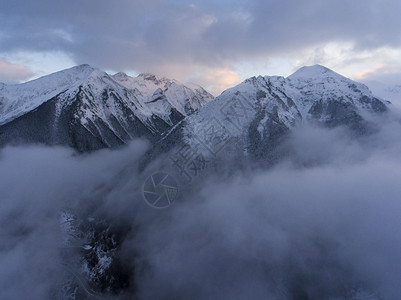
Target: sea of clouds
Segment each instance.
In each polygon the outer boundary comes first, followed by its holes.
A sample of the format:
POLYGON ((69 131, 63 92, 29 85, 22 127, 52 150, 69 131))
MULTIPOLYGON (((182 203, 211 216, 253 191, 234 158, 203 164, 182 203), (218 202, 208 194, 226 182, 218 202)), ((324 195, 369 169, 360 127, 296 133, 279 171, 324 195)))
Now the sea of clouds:
MULTIPOLYGON (((107 221, 129 229, 119 247, 119 259, 132 269, 130 286, 118 296, 102 294, 103 298, 176 299, 351 299, 361 293, 371 299, 398 299, 401 295, 401 125, 398 114, 392 114, 376 121, 376 132, 360 138, 351 135, 344 129, 323 129, 304 125, 294 130, 284 146, 290 150, 290 155, 272 168, 264 169, 251 166, 245 170, 226 176, 214 175, 209 172, 191 185, 181 186, 179 196, 173 205, 165 209, 154 209, 145 203, 142 196, 142 184, 149 174, 149 168, 140 168, 140 163, 149 146, 145 141, 138 140, 119 150, 103 150, 91 154, 79 155, 66 148, 37 146, 6 147, 0 151, 0 299, 51 299, 64 278, 66 261, 60 254, 65 234, 60 225, 60 212, 68 208, 104 217, 107 221)), ((152 165, 152 170, 166 163, 155 161, 152 165)))

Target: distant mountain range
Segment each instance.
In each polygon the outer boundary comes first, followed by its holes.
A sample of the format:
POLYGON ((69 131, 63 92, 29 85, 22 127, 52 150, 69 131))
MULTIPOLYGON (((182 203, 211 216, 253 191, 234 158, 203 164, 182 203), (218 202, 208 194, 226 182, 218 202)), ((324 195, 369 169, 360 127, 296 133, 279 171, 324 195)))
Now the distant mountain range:
POLYGON ((344 125, 356 132, 362 133, 370 129, 363 116, 363 112, 381 113, 388 110, 388 102, 373 95, 367 86, 344 77, 320 65, 302 68, 287 78, 275 76, 253 77, 226 91, 216 98, 200 86, 183 84, 171 79, 161 78, 151 74, 142 74, 135 78, 122 73, 111 75, 87 65, 81 65, 76 67, 55 73, 23 84, 13 85, 0 84, 0 145, 26 143, 42 143, 52 145, 67 145, 82 152, 114 147, 128 143, 133 138, 144 137, 154 142, 161 140, 166 141, 171 145, 184 144, 206 155, 216 155, 224 144, 235 139, 243 154, 258 157, 265 156, 267 150, 276 145, 276 141, 293 127, 303 122, 311 122, 330 127, 344 125))

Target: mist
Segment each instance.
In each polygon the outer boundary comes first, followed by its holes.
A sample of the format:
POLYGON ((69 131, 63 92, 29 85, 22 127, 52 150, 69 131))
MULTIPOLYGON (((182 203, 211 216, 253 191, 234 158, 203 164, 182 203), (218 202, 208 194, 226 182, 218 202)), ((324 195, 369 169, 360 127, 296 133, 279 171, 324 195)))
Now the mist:
MULTIPOLYGON (((372 299, 398 299, 401 294, 401 200, 401 126, 397 114, 378 121, 374 132, 365 137, 355 137, 344 128, 324 129, 305 124, 294 130, 284 145, 291 154, 270 169, 262 169, 252 165, 248 169, 225 176, 206 174, 193 183, 186 183, 178 178, 180 194, 173 205, 164 209, 153 209, 143 199, 141 191, 144 180, 156 169, 175 174, 162 157, 143 170, 139 165, 148 147, 147 142, 138 140, 119 150, 105 150, 82 156, 64 148, 36 146, 24 147, 7 147, 0 151, 0 266, 0 299, 53 299, 69 272, 65 265, 83 255, 78 250, 66 257, 60 254, 67 236, 60 223, 60 212, 72 210, 83 219, 90 216, 124 231, 118 247, 118 256, 121 264, 128 268, 129 284, 118 295, 106 291, 101 298, 176 299, 352 299, 363 292, 372 299)), ((82 298, 96 297, 84 292, 82 298)))

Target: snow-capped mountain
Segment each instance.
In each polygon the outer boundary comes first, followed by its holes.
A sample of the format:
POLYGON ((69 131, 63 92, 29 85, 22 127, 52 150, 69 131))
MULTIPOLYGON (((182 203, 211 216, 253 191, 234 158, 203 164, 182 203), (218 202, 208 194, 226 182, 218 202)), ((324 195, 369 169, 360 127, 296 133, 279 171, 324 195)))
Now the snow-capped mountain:
MULTIPOLYGON (((135 78, 129 76, 121 72, 113 75, 113 79, 128 89, 137 89, 145 97, 149 99, 156 96, 156 98, 158 93, 162 92, 166 97, 167 102, 178 110, 182 115, 189 115, 214 98, 214 97, 200 86, 193 84, 182 84, 175 80, 172 80, 147 73, 141 74, 135 78), (180 100, 185 98, 185 101, 180 100)), ((151 100, 149 103, 153 103, 151 100)))
POLYGON ((95 70, 87 65, 82 65, 71 69, 62 71, 61 71, 45 77, 22 84, 0 84, 0 126, 36 108, 48 100, 67 90, 77 89, 80 84, 95 70))
MULTIPOLYGON (((312 123, 327 127, 345 126, 358 135, 368 132, 371 124, 363 118, 364 112, 379 113, 385 112, 388 108, 384 101, 374 96, 367 86, 344 77, 331 70, 319 65, 308 67, 303 67, 287 78, 275 76, 253 77, 232 88, 227 90, 193 114, 187 117, 170 131, 164 139, 171 149, 172 141, 179 140, 178 149, 183 145, 193 153, 193 157, 215 157, 224 149, 235 153, 242 152, 242 155, 271 160, 277 154, 274 150, 278 147, 280 141, 293 127, 305 122, 312 123)), ((191 160, 183 160, 179 161, 173 157, 174 165, 178 166, 180 173, 185 173, 189 177, 189 170, 184 169, 195 162, 191 160)), ((178 151, 177 158, 182 157, 178 151)))
POLYGON ((215 156, 227 142, 235 139, 245 155, 252 154, 263 157, 269 148, 277 146, 275 140, 281 137, 293 127, 302 122, 315 122, 330 127, 344 125, 357 132, 362 132, 368 130, 362 111, 381 112, 388 110, 385 101, 374 96, 367 86, 344 77, 320 65, 302 68, 287 78, 276 76, 261 76, 249 78, 242 83, 224 92, 212 102, 213 96, 197 85, 185 85, 176 81, 149 74, 142 74, 134 78, 120 72, 112 76, 86 65, 82 65, 58 72, 24 84, 0 86, 0 145, 12 142, 27 142, 69 145, 81 151, 87 151, 124 144, 135 137, 145 137, 156 142, 164 133, 170 144, 189 143, 192 148, 215 156))
MULTIPOLYGON (((134 137, 145 136, 155 141, 161 139, 155 148, 171 150, 165 163, 171 164, 185 179, 192 180, 215 159, 227 158, 234 169, 249 157, 260 163, 274 161, 276 154, 281 151, 280 143, 293 128, 303 123, 311 123, 327 127, 344 126, 356 134, 365 134, 371 125, 365 118, 365 113, 381 114, 388 110, 387 102, 374 96, 366 86, 346 78, 322 66, 303 67, 289 77, 267 76, 253 77, 226 91, 211 102, 212 96, 200 87, 180 84, 176 81, 142 73, 136 79, 119 72, 113 76, 85 65, 56 73, 28 83, 19 85, 0 85, 0 143, 19 141, 70 145, 81 151, 91 150, 123 144, 134 137)), ((82 268, 85 281, 72 272, 63 289, 70 296, 79 287, 92 297, 97 297, 96 292, 119 294, 133 285, 132 272, 124 268, 124 260, 120 260, 119 250, 130 232, 110 225, 107 219, 87 217, 84 212, 71 210, 63 213, 61 217, 67 234, 74 237, 66 242, 67 249, 71 249, 71 244, 79 245, 81 252, 70 263, 76 264, 76 269, 82 268), (90 287, 86 287, 83 281, 88 282, 90 287)), ((97 189, 95 194, 90 196, 98 203, 119 183, 136 178, 121 172, 120 177, 97 189)), ((369 298, 370 294, 360 291, 352 291, 352 298, 369 298)), ((65 249, 67 258, 70 251, 65 249)))
MULTIPOLYGON (((237 172, 243 162, 248 165, 247 158, 256 159, 258 165, 274 162, 278 153, 283 150, 279 144, 294 127, 303 123, 314 123, 320 126, 331 127, 344 126, 357 135, 366 133, 370 125, 364 117, 365 113, 379 114, 388 110, 386 103, 380 99, 376 98, 366 86, 346 78, 324 67, 318 65, 302 68, 292 75, 286 78, 274 76, 261 76, 249 78, 239 85, 227 90, 214 100, 206 104, 168 130, 152 154, 160 156, 160 148, 167 152, 168 158, 155 165, 143 163, 150 168, 159 168, 155 170, 144 169, 144 173, 160 171, 159 167, 165 163, 166 171, 172 174, 177 181, 191 181, 198 176, 203 179, 207 168, 214 173, 221 171, 226 172, 230 167, 237 172), (219 167, 220 159, 229 159, 222 169, 209 167, 209 163, 219 167), (179 174, 173 174, 172 168, 179 174)), ((88 227, 86 236, 91 237, 93 232, 104 238, 100 241, 88 238, 88 246, 83 263, 87 272, 87 280, 97 289, 100 283, 107 282, 108 287, 115 287, 115 279, 111 265, 119 263, 116 255, 119 245, 112 240, 109 229, 101 223, 97 228, 87 224, 80 228, 88 227)), ((374 294, 361 290, 351 290, 349 298, 365 298, 377 299, 374 294)), ((183 191, 192 185, 181 184, 183 191)), ((292 298, 289 293, 281 296, 286 299, 292 298)), ((120 274, 126 275, 123 268, 120 274)), ((124 287, 118 286, 117 292, 124 287)), ((146 90, 140 93, 145 94, 146 90)))
POLYGON ((192 88, 169 79, 159 79, 154 75, 143 75, 133 78, 121 73, 111 76, 106 73, 87 65, 81 65, 46 76, 23 84, 13 85, 1 84, 0 89, 0 144, 5 144, 11 142, 27 142, 69 145, 81 151, 87 151, 124 144, 133 138, 143 136, 152 140, 158 138, 160 134, 202 105, 214 98, 201 87, 192 88))

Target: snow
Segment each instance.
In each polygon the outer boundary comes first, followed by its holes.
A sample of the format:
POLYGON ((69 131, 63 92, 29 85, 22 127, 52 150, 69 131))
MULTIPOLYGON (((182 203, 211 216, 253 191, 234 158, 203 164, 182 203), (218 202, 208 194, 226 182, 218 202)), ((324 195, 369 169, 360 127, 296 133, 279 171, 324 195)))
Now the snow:
MULTIPOLYGON (((212 125, 218 129, 214 134, 218 139, 236 138, 241 136, 247 139, 248 134, 247 130, 252 122, 256 122, 256 129, 260 136, 265 138, 269 136, 267 124, 273 119, 274 122, 279 122, 289 128, 293 127, 298 123, 307 121, 313 118, 309 112, 312 106, 318 102, 338 101, 342 103, 349 103, 356 110, 372 109, 372 102, 375 97, 365 84, 356 82, 319 65, 308 67, 303 67, 287 78, 276 76, 265 76, 251 77, 238 85, 225 91, 214 100, 205 105, 197 112, 186 118, 183 124, 184 142, 203 154, 208 156, 201 138, 203 131, 212 125), (240 106, 236 106, 238 116, 225 114, 225 108, 235 105, 236 101, 242 102, 249 109, 245 115, 240 106), (235 127, 231 121, 236 118, 241 122, 240 126, 235 127), (213 124, 214 120, 219 120, 222 124, 213 124)), ((324 121, 327 115, 323 114, 320 121, 324 121)))
MULTIPOLYGON (((136 77, 131 77, 121 72, 113 75, 113 79, 125 87, 131 89, 135 89, 139 91, 145 102, 158 90, 162 90, 171 106, 185 116, 200 108, 202 106, 214 98, 212 95, 205 91, 202 87, 191 84, 186 85, 175 80, 169 79, 148 73, 141 74, 136 77)), ((163 114, 158 115, 163 118, 170 114, 170 111, 165 111, 163 114)))
MULTIPOLYGON (((311 107, 318 101, 325 102, 335 100, 350 104, 357 109, 371 109, 371 102, 362 100, 375 98, 366 85, 353 81, 322 66, 318 65, 303 67, 287 78, 276 76, 261 76, 249 78, 240 84, 224 92, 212 102, 213 96, 205 91, 202 87, 192 84, 183 84, 174 80, 147 73, 133 77, 121 72, 112 76, 88 65, 82 65, 52 74, 24 84, 16 85, 0 84, 0 126, 36 108, 57 95, 56 115, 78 98, 75 95, 80 94, 80 106, 75 115, 85 127, 89 122, 99 118, 113 130, 111 119, 116 119, 123 128, 127 128, 127 120, 124 113, 124 106, 133 112, 132 118, 136 117, 153 132, 153 119, 156 115, 172 126, 171 113, 174 108, 184 116, 192 115, 186 119, 186 131, 187 140, 195 143, 192 137, 205 131, 205 126, 211 125, 218 129, 217 138, 235 137, 243 134, 258 113, 258 123, 256 127, 261 136, 269 134, 266 130, 266 125, 273 117, 289 128, 302 121, 308 120, 311 107), (229 115, 233 108, 237 115, 229 115)), ((394 94, 401 94, 401 87, 390 90, 394 94)), ((125 138, 114 132, 121 140, 125 138)))
POLYGON ((335 99, 341 99, 342 102, 349 103, 358 108, 366 109, 370 105, 360 100, 364 95, 370 98, 375 97, 365 84, 363 84, 347 78, 329 69, 319 65, 315 65, 308 67, 303 67, 290 76, 286 78, 287 82, 285 89, 286 93, 295 101, 303 117, 307 117, 308 112, 313 104, 317 101, 322 100, 323 102, 335 99))
MULTIPOLYGON (((116 82, 111 76, 106 73, 99 70, 94 70, 82 85, 81 88, 81 107, 84 109, 80 109, 77 113, 81 123, 85 126, 90 121, 94 121, 99 118, 112 130, 117 137, 124 141, 124 137, 119 135, 113 128, 115 127, 110 122, 111 118, 114 117, 121 124, 122 128, 127 128, 127 121, 123 117, 122 105, 131 109, 135 115, 142 123, 146 124, 153 114, 153 113, 139 97, 137 91, 133 90, 128 90, 124 87, 116 82), (113 101, 113 97, 119 100, 117 101, 113 101)), ((91 128, 85 127, 89 130, 91 128)))
POLYGON ((120 136, 114 131, 110 119, 117 120, 124 129, 128 127, 127 118, 124 113, 124 107, 133 112, 128 118, 136 117, 152 132, 156 130, 153 121, 155 114, 167 123, 173 125, 171 118, 172 111, 175 109, 185 116, 200 108, 204 104, 214 98, 201 87, 190 87, 173 80, 151 74, 142 74, 135 78, 129 76, 121 72, 112 76, 88 65, 80 65, 23 84, 9 85, 0 83, 0 125, 7 123, 35 109, 44 103, 57 96, 56 107, 56 121, 64 109, 78 99, 77 94, 80 100, 79 109, 75 112, 75 116, 88 130, 92 132, 88 124, 100 118, 120 139, 124 140, 124 136, 120 136))
POLYGON ((160 116, 164 121, 170 125, 174 125, 170 118, 170 116, 172 112, 173 107, 164 95, 162 90, 159 87, 150 98, 146 103, 145 101, 145 103, 150 110, 156 115, 160 116))
POLYGON ((294 73, 287 78, 290 79, 303 79, 301 80, 310 79, 321 79, 325 77, 327 78, 332 77, 341 77, 346 78, 339 74, 321 65, 315 64, 317 65, 310 66, 306 66, 302 67, 299 69, 294 73))
POLYGON ((0 125, 4 124, 36 108, 45 102, 51 99, 59 94, 78 87, 94 70, 93 68, 88 65, 81 65, 75 67, 42 77, 38 79, 22 84, 2 84, 0 98, 0 125))

